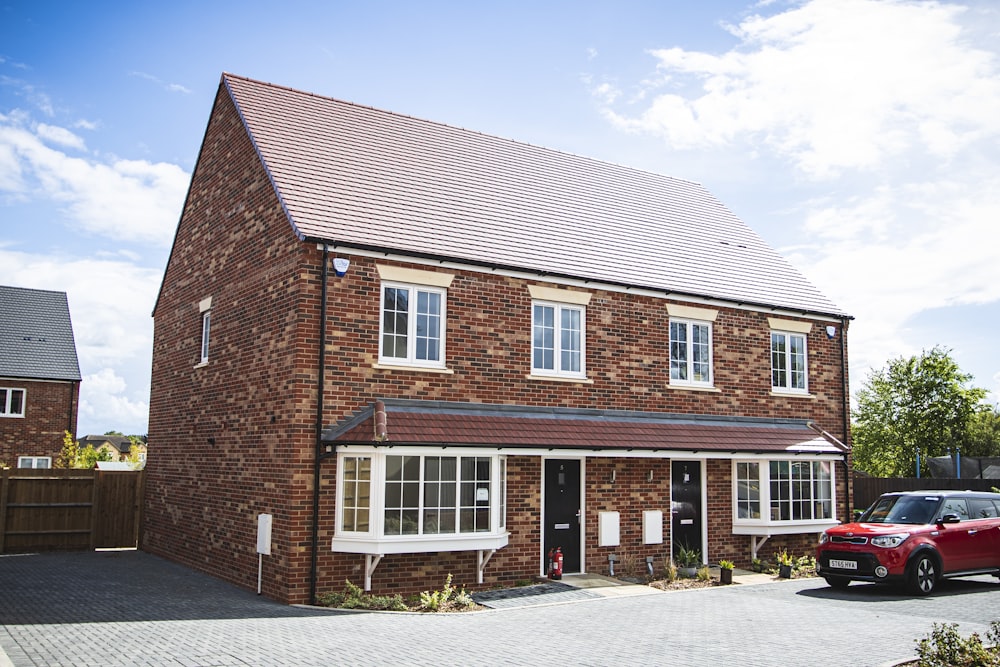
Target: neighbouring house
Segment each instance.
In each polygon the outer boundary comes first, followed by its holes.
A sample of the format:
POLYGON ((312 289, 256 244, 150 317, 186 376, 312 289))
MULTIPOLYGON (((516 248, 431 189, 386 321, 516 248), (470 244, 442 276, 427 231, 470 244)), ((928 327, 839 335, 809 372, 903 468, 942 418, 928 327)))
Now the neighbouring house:
POLYGON ((132 452, 136 451, 138 462, 144 464, 146 459, 146 445, 141 443, 133 443, 130 437, 122 435, 104 434, 106 435, 87 435, 78 439, 77 443, 80 449, 90 446, 96 451, 107 450, 112 457, 112 461, 116 462, 127 460, 132 452))
POLYGON ((50 468, 62 449, 64 432, 75 433, 77 423, 81 377, 66 292, 53 291, 6 286, 0 286, 0 464, 24 468, 50 468))
POLYGON ((701 185, 235 76, 223 74, 155 306, 149 442, 158 454, 148 467, 144 548, 252 589, 262 551, 261 590, 276 599, 299 604, 350 580, 380 594, 439 588, 448 574, 468 587, 504 585, 546 574, 549 551, 560 547, 566 572, 608 572, 611 557, 622 567, 659 568, 681 547, 698 551, 703 563, 729 559, 742 566, 785 547, 798 554, 810 552, 818 533, 849 514, 847 331, 850 318, 701 185), (270 515, 270 541, 258 542, 258 515, 270 515))

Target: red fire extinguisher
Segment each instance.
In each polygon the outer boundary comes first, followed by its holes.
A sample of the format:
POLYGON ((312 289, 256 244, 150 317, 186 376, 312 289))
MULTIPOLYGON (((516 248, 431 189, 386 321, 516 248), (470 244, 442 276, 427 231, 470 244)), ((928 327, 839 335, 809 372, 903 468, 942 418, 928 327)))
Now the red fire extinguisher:
POLYGON ((553 571, 551 577, 554 580, 559 580, 562 578, 563 570, 563 555, 560 547, 557 547, 555 551, 553 562, 553 571))

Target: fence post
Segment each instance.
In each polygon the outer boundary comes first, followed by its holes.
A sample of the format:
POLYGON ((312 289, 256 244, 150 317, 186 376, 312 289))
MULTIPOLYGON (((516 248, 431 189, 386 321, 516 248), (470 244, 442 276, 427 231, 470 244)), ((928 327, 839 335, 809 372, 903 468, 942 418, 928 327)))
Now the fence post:
POLYGON ((7 507, 8 501, 9 477, 9 469, 2 469, 0 472, 0 554, 4 554, 5 544, 7 507))

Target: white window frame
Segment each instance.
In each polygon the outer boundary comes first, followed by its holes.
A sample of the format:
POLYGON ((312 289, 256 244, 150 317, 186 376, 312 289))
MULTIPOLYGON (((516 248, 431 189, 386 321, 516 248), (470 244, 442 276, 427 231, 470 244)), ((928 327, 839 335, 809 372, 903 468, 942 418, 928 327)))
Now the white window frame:
POLYGON ((202 330, 200 350, 200 363, 203 364, 207 363, 209 359, 211 324, 211 318, 212 310, 210 309, 203 312, 201 317, 202 323, 202 330))
POLYGON ((26 411, 27 393, 26 389, 13 387, 0 387, 0 391, 4 392, 3 400, 0 404, 0 417, 9 418, 24 418, 26 411), (12 412, 11 408, 14 393, 20 393, 20 412, 12 412))
POLYGON ((20 469, 52 469, 52 456, 19 456, 17 467, 20 469), (30 460, 31 465, 23 465, 30 460), (38 465, 41 461, 45 465, 38 465))
POLYGON ((379 364, 391 366, 408 366, 441 369, 446 367, 447 296, 447 288, 434 286, 383 280, 380 287, 379 316, 379 364), (387 289, 408 290, 406 343, 407 357, 387 356, 385 352, 385 298, 387 289), (422 292, 439 296, 440 300, 438 350, 438 359, 417 359, 418 322, 419 316, 418 311, 419 296, 422 292))
POLYGON ((668 324, 668 361, 670 380, 670 384, 675 386, 714 387, 714 371, 713 328, 711 322, 698 320, 671 317, 668 324), (703 327, 707 330, 708 342, 708 380, 694 380, 694 350, 693 331, 694 327, 703 327), (683 325, 686 333, 685 350, 687 379, 674 378, 674 360, 673 356, 674 344, 674 325, 683 325))
MULTIPOLYGON (((732 460, 732 517, 734 534, 769 535, 820 532, 826 528, 838 524, 836 494, 837 483, 836 464, 839 459, 834 456, 805 457, 785 456, 741 458, 732 460), (807 464, 814 473, 816 463, 829 465, 828 497, 816 495, 814 486, 808 501, 811 505, 811 517, 796 519, 782 519, 773 515, 771 466, 773 462, 789 464, 789 470, 793 464, 807 464), (739 496, 740 464, 758 465, 757 483, 759 510, 759 517, 740 517, 741 500, 739 496), (817 516, 816 503, 828 502, 830 516, 817 516)), ((791 491, 792 483, 790 479, 788 483, 791 491)), ((801 499, 797 502, 807 502, 801 499)))
POLYGON ((569 303, 548 300, 534 299, 531 305, 531 375, 536 376, 543 376, 580 379, 586 379, 586 306, 581 304, 569 303), (536 366, 536 328, 538 324, 536 317, 536 308, 553 308, 553 369, 536 366), (562 361, 563 349, 562 340, 563 336, 562 317, 565 311, 573 311, 578 312, 580 321, 579 334, 580 345, 579 354, 579 371, 564 369, 562 361))
POLYGON ((809 393, 809 368, 808 337, 807 333, 771 329, 770 334, 770 361, 771 387, 773 392, 805 395, 809 393), (791 387, 793 375, 792 364, 793 360, 792 345, 792 338, 800 339, 802 344, 803 382, 803 387, 791 387), (782 336, 785 340, 785 349, 782 355, 786 366, 783 370, 775 368, 774 361, 776 353, 775 348, 775 336, 782 336), (775 371, 785 372, 785 384, 775 384, 775 371))
MULTIPOLYGON (((341 446, 338 451, 337 496, 337 509, 332 549, 337 552, 377 554, 476 550, 501 548, 507 544, 506 517, 502 516, 508 506, 506 495, 506 456, 493 449, 457 449, 393 447, 390 452, 378 448, 341 446), (469 457, 490 459, 489 502, 489 530, 475 532, 423 533, 424 505, 426 457, 443 457, 459 459, 456 486, 461 486, 460 459, 469 457), (386 456, 420 456, 419 504, 418 513, 419 528, 416 534, 385 534, 386 482, 386 456), (371 477, 369 489, 368 530, 352 531, 344 529, 344 460, 349 457, 371 458, 371 477)), ((460 493, 456 492, 456 514, 459 510, 460 493)))

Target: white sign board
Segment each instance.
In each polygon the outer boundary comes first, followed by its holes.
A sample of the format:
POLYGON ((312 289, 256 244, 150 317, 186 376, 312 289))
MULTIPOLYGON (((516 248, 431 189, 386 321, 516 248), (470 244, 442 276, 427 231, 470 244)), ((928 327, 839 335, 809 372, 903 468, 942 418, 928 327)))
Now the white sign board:
POLYGON ((268 514, 260 514, 258 517, 257 550, 257 554, 267 555, 271 555, 271 543, 272 515, 268 514))

